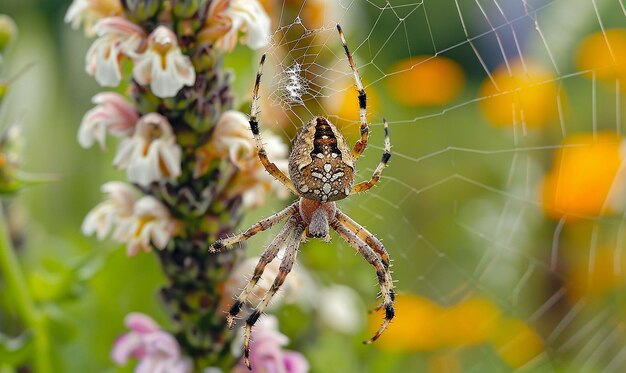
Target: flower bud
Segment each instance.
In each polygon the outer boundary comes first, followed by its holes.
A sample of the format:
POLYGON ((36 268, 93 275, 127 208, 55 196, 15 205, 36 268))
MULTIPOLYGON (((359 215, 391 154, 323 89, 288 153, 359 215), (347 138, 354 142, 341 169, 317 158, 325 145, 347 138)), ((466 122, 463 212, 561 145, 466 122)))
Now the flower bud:
POLYGON ((141 21, 147 20, 156 16, 160 9, 162 1, 158 0, 130 0, 129 5, 130 13, 137 19, 141 21))
MULTIPOLYGON (((8 90, 9 85, 8 84, 7 82, 0 82, 0 104, 1 104, 8 90)), ((0 60, 1 62, 1 57, 0 60)))
POLYGON ((199 0, 174 0, 173 3, 173 12, 176 17, 181 18, 190 18, 193 14, 197 12, 199 4, 199 0))
MULTIPOLYGON (((7 48, 17 37, 17 27, 15 23, 12 18, 6 15, 0 13, 0 54, 4 52, 7 48)), ((0 89, 0 99, 3 92, 0 89)))

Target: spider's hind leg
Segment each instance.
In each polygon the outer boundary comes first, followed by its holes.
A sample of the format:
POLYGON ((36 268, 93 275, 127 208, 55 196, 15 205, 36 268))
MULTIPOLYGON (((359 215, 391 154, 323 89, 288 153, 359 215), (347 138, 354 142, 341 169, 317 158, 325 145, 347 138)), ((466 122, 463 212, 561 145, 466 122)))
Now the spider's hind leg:
POLYGON ((296 226, 296 219, 292 217, 287 222, 285 225, 262 254, 256 266, 252 277, 246 285, 231 307, 227 319, 227 324, 228 328, 232 328, 234 324, 235 319, 248 299, 254 288, 263 274, 266 266, 275 259, 281 247, 284 247, 285 242, 291 235, 296 226))
POLYGON ((305 228, 302 224, 296 224, 292 231, 293 235, 288 240, 284 255, 279 269, 279 273, 276 277, 272 285, 262 300, 246 321, 244 345, 244 361, 247 367, 250 369, 249 351, 250 351, 250 338, 252 328, 269 304, 272 298, 282 285, 291 270, 296 259, 298 249, 301 242, 303 233, 305 228))
POLYGON ((363 343, 370 344, 379 338, 387 327, 395 315, 395 311, 393 305, 395 298, 395 293, 393 287, 393 281, 389 272, 376 252, 360 238, 338 220, 335 220, 331 226, 337 233, 353 247, 375 268, 383 300, 381 308, 385 307, 385 318, 381 326, 374 336, 363 343))

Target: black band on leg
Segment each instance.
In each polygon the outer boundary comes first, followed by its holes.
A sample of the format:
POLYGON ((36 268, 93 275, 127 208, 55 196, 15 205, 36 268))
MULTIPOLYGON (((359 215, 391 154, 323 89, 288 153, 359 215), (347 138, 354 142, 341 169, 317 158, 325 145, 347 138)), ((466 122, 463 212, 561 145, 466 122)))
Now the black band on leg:
POLYGON ((254 325, 260 316, 261 315, 259 311, 258 310, 254 310, 256 311, 252 312, 246 321, 247 324, 251 326, 254 325))
POLYGON ((366 109, 366 94, 364 91, 360 91, 358 97, 359 105, 360 109, 366 109))
POLYGON ((249 122, 251 130, 254 135, 259 135, 259 126, 257 121, 252 119, 249 122))

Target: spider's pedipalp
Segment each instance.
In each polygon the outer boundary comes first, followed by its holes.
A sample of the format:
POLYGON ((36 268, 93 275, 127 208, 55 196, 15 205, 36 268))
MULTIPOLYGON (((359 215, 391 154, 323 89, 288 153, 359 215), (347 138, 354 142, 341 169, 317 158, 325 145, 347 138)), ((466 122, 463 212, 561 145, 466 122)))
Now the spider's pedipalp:
POLYGON ((292 217, 289 219, 281 230, 264 251, 261 256, 256 266, 252 276, 244 288, 231 307, 227 319, 227 324, 228 328, 232 328, 236 317, 247 300, 261 277, 267 265, 275 259, 281 247, 284 247, 286 241, 290 238, 297 223, 296 219, 292 217))
POLYGON ((355 63, 352 55, 349 49, 343 32, 339 24, 337 24, 337 29, 341 38, 344 50, 350 65, 358 92, 360 126, 360 138, 355 145, 352 151, 352 157, 356 160, 366 148, 369 132, 369 128, 367 120, 367 96, 355 63))
POLYGON ((270 228, 285 218, 299 212, 297 207, 298 201, 279 212, 265 219, 264 219, 253 225, 244 232, 234 236, 220 239, 213 243, 209 248, 209 252, 216 252, 225 247, 229 247, 235 244, 246 240, 261 232, 270 228))
POLYGON ((383 117, 384 131, 385 129, 384 149, 383 154, 379 163, 375 170, 371 179, 367 181, 361 182, 353 186, 350 194, 355 194, 363 192, 368 190, 372 188, 378 181, 391 156, 391 144, 389 136, 389 132, 387 120, 383 117))
POLYGON ((338 220, 336 220, 330 225, 343 239, 360 253, 362 257, 376 269, 377 277, 383 299, 383 306, 385 309, 385 318, 382 325, 373 337, 363 343, 370 344, 379 338, 392 320, 395 314, 393 305, 395 298, 395 293, 393 289, 393 280, 389 272, 383 263, 381 259, 374 250, 349 229, 338 220))
POLYGON ((269 304, 272 298, 281 287, 292 268, 295 261, 305 227, 303 224, 297 223, 291 231, 292 235, 287 242, 283 259, 279 268, 279 272, 270 288, 262 300, 246 320, 244 346, 244 361, 247 367, 251 369, 249 357, 251 332, 252 328, 269 304))

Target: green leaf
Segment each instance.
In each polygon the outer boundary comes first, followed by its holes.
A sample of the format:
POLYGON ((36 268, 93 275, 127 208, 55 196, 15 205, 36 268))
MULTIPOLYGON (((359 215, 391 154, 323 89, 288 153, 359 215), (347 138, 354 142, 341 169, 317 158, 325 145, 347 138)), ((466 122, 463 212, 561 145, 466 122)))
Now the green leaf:
POLYGON ((32 338, 30 334, 23 334, 17 337, 10 337, 0 333, 0 361, 3 364, 0 368, 1 369, 12 367, 16 367, 27 360, 32 351, 32 338))

